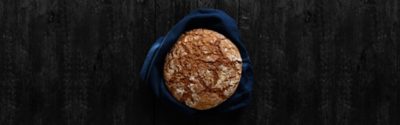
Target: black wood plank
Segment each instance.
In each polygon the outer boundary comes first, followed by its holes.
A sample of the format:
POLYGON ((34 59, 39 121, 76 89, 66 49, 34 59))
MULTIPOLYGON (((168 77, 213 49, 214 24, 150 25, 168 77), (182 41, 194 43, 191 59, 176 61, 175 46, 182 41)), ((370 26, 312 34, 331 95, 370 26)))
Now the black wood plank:
MULTIPOLYGON (((399 5, 390 0, 390 5, 375 1, 369 1, 367 2, 355 2, 351 4, 366 6, 360 9, 358 14, 354 15, 356 19, 348 17, 348 20, 356 20, 355 25, 351 28, 343 28, 347 30, 352 30, 358 35, 348 36, 351 41, 349 39, 350 44, 346 43, 337 44, 340 48, 344 48, 342 51, 350 53, 357 53, 358 58, 357 69, 353 76, 355 80, 350 90, 353 93, 349 100, 350 105, 346 107, 349 107, 354 110, 349 114, 348 122, 351 124, 357 123, 370 124, 398 124, 398 121, 388 118, 393 116, 395 117, 399 115, 398 108, 391 106, 397 104, 398 92, 394 92, 393 89, 399 89, 398 83, 396 80, 398 77, 398 70, 396 71, 398 63, 397 57, 399 53, 394 51, 399 47, 392 41, 399 36, 388 35, 391 34, 396 34, 392 28, 394 19, 388 17, 397 17, 390 14, 395 11, 388 12, 385 8, 391 8, 399 5), (355 46, 361 46, 357 49, 351 50, 347 46, 352 46, 356 48, 355 46), (391 113, 389 110, 395 111, 391 113)), ((346 30, 342 30, 343 33, 346 30)))
MULTIPOLYGON (((1 47, 0 54, 1 63, 0 70, 1 70, 0 77, 0 99, 1 97, 0 104, 0 123, 9 124, 14 124, 18 116, 17 112, 19 108, 18 105, 19 103, 17 95, 18 91, 18 86, 21 82, 18 78, 19 74, 17 72, 18 64, 16 64, 17 56, 16 52, 21 50, 22 47, 20 47, 14 42, 21 38, 13 37, 20 33, 15 29, 18 25, 18 23, 14 21, 17 20, 17 16, 10 16, 18 14, 14 8, 18 3, 14 1, 3 1, 1 4, 0 10, 2 13, 0 19, 1 22, 0 27, 1 28, 0 33, 1 33, 0 42, 1 47)), ((19 59, 24 59, 23 57, 19 59)))
POLYGON ((112 1, 104 3, 103 10, 104 15, 102 24, 105 26, 102 32, 102 36, 105 42, 98 51, 94 68, 93 78, 94 82, 97 86, 93 88, 94 101, 95 109, 92 115, 94 116, 92 120, 94 124, 154 124, 154 97, 148 85, 139 78, 139 73, 148 49, 155 39, 155 25, 154 15, 155 17, 154 1, 139 1, 112 1))
POLYGON ((60 101, 56 97, 62 93, 57 89, 63 84, 54 84, 60 81, 57 70, 58 68, 55 52, 56 43, 55 40, 56 24, 48 22, 47 18, 43 18, 47 15, 46 11, 54 11, 54 2, 45 1, 29 3, 24 1, 5 1, 2 4, 4 14, 1 21, 3 25, 1 29, 3 38, 1 41, 5 45, 0 49, 5 49, 6 55, 1 54, 1 62, 8 62, 3 64, 6 68, 0 71, 5 74, 0 76, 5 82, 0 82, 4 93, 0 95, 7 97, 0 99, 7 99, 1 103, 1 111, 5 111, 0 114, 1 117, 0 124, 44 124, 55 123, 55 120, 61 120, 61 108, 57 108, 60 101), (35 4, 39 6, 33 7, 28 4, 35 4))
POLYGON ((210 0, 197 0, 197 8, 215 8, 217 6, 217 2, 218 2, 220 1, 210 0))
POLYGON ((188 0, 185 0, 181 1, 174 1, 170 3, 174 4, 175 8, 175 14, 174 12, 175 17, 174 20, 175 18, 175 23, 181 19, 189 13, 190 13, 190 11, 198 8, 198 3, 199 3, 198 1, 188 0))
POLYGON ((225 12, 234 19, 238 22, 239 12, 239 0, 218 0, 216 3, 216 8, 219 9, 223 10, 225 12))
POLYGON ((252 99, 250 105, 244 110, 243 117, 245 118, 238 119, 240 124, 267 124, 266 121, 270 119, 270 116, 264 114, 270 114, 271 110, 270 106, 271 102, 269 98, 273 95, 264 92, 271 92, 271 87, 261 88, 260 89, 260 85, 269 85, 272 83, 266 83, 265 79, 266 80, 272 80, 268 74, 268 72, 263 71, 259 72, 262 68, 257 65, 262 61, 269 61, 267 59, 260 57, 262 56, 257 57, 259 52, 265 50, 269 50, 263 45, 268 43, 268 41, 261 41, 259 38, 260 30, 263 28, 270 28, 268 27, 260 27, 260 25, 264 23, 260 18, 264 13, 261 13, 261 1, 254 1, 254 2, 243 0, 239 0, 238 23, 241 34, 242 41, 247 48, 248 52, 253 65, 254 71, 255 83, 253 83, 253 88, 252 99), (267 102, 269 103, 262 103, 267 102))
POLYGON ((13 3, 5 3, 10 8, 6 8, 10 14, 6 14, 2 21, 11 23, 1 26, 10 27, 1 34, 10 40, 1 47, 12 48, 5 51, 4 60, 11 61, 5 65, 5 69, 1 78, 8 78, 12 81, 2 85, 3 95, 9 98, 4 102, 10 109, 3 113, 1 123, 30 124, 101 124, 114 123, 123 124, 127 123, 146 124, 152 124, 153 98, 142 98, 151 94, 147 86, 141 82, 138 75, 145 53, 143 46, 148 46, 154 39, 154 31, 144 32, 137 32, 153 26, 154 10, 151 2, 138 1, 135 7, 130 4, 119 2, 96 1, 92 3, 85 1, 61 1, 21 2, 17 1, 13 3), (129 118, 141 116, 146 113, 150 116, 140 120, 129 118), (11 77, 2 77, 7 75, 16 74, 11 77), (145 15, 140 18, 136 18, 136 15, 145 15), (134 53, 142 53, 135 57, 134 53), (133 8, 138 10, 132 12, 133 8), (135 31, 140 26, 140 30, 135 31), (118 65, 119 67, 112 69, 118 65))

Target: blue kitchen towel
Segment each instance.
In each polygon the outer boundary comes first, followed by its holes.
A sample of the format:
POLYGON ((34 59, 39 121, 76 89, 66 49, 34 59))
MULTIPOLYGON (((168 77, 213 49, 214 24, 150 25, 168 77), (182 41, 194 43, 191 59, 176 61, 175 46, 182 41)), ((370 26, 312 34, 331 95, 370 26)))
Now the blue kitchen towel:
POLYGON ((211 112, 227 112, 239 109, 249 104, 250 100, 253 82, 254 80, 252 67, 249 56, 246 49, 241 40, 238 28, 235 21, 223 11, 214 9, 199 9, 190 12, 190 14, 186 16, 181 20, 163 37, 158 38, 151 47, 147 55, 140 73, 141 77, 144 81, 149 83, 155 94, 157 96, 174 107, 188 114, 211 112), (193 109, 178 101, 170 94, 164 83, 163 74, 163 68, 165 57, 181 34, 192 29, 196 29, 197 28, 204 28, 214 30, 224 35, 228 38, 238 47, 243 61, 242 70, 242 74, 238 88, 233 95, 224 102, 218 106, 209 110, 201 111, 193 109))

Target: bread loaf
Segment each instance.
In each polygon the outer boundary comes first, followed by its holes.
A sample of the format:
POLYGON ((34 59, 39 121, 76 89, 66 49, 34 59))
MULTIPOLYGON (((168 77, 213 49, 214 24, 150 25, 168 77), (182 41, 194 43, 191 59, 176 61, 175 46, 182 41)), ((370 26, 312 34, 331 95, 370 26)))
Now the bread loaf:
POLYGON ((238 48, 228 39, 223 35, 214 31, 206 29, 193 29, 181 35, 168 54, 167 54, 164 65, 164 77, 166 86, 172 95, 179 101, 192 108, 199 110, 206 110, 217 106, 233 95, 240 81, 242 70, 242 60, 238 48))

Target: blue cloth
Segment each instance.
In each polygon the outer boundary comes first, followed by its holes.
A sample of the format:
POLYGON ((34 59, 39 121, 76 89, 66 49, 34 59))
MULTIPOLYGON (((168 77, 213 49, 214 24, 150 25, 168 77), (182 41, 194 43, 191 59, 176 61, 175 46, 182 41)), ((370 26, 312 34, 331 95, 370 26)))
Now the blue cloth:
POLYGON ((250 100, 253 82, 254 80, 252 66, 247 51, 241 41, 238 28, 235 21, 232 18, 222 11, 214 9, 199 9, 193 11, 181 20, 163 37, 158 38, 151 47, 148 53, 140 73, 141 76, 144 81, 149 83, 155 94, 157 96, 177 109, 189 114, 208 112, 227 112, 239 109, 249 104, 250 100), (212 109, 205 111, 201 111, 193 109, 177 101, 169 92, 164 83, 163 74, 163 66, 166 55, 182 33, 195 28, 204 28, 213 30, 225 35, 228 38, 238 47, 243 61, 242 70, 242 74, 238 88, 232 96, 220 105, 212 109))

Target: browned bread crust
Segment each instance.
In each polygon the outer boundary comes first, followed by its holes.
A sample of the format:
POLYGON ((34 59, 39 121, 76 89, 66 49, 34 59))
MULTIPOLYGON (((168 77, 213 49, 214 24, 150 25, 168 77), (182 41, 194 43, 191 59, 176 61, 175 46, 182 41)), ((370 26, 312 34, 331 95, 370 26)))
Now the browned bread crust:
POLYGON ((164 65, 164 78, 166 82, 166 85, 172 95, 179 101, 194 109, 201 110, 209 109, 217 106, 227 99, 235 92, 240 80, 242 69, 242 60, 238 49, 231 41, 221 34, 211 30, 205 29, 195 29, 182 34, 178 40, 166 57, 166 61, 164 65))

